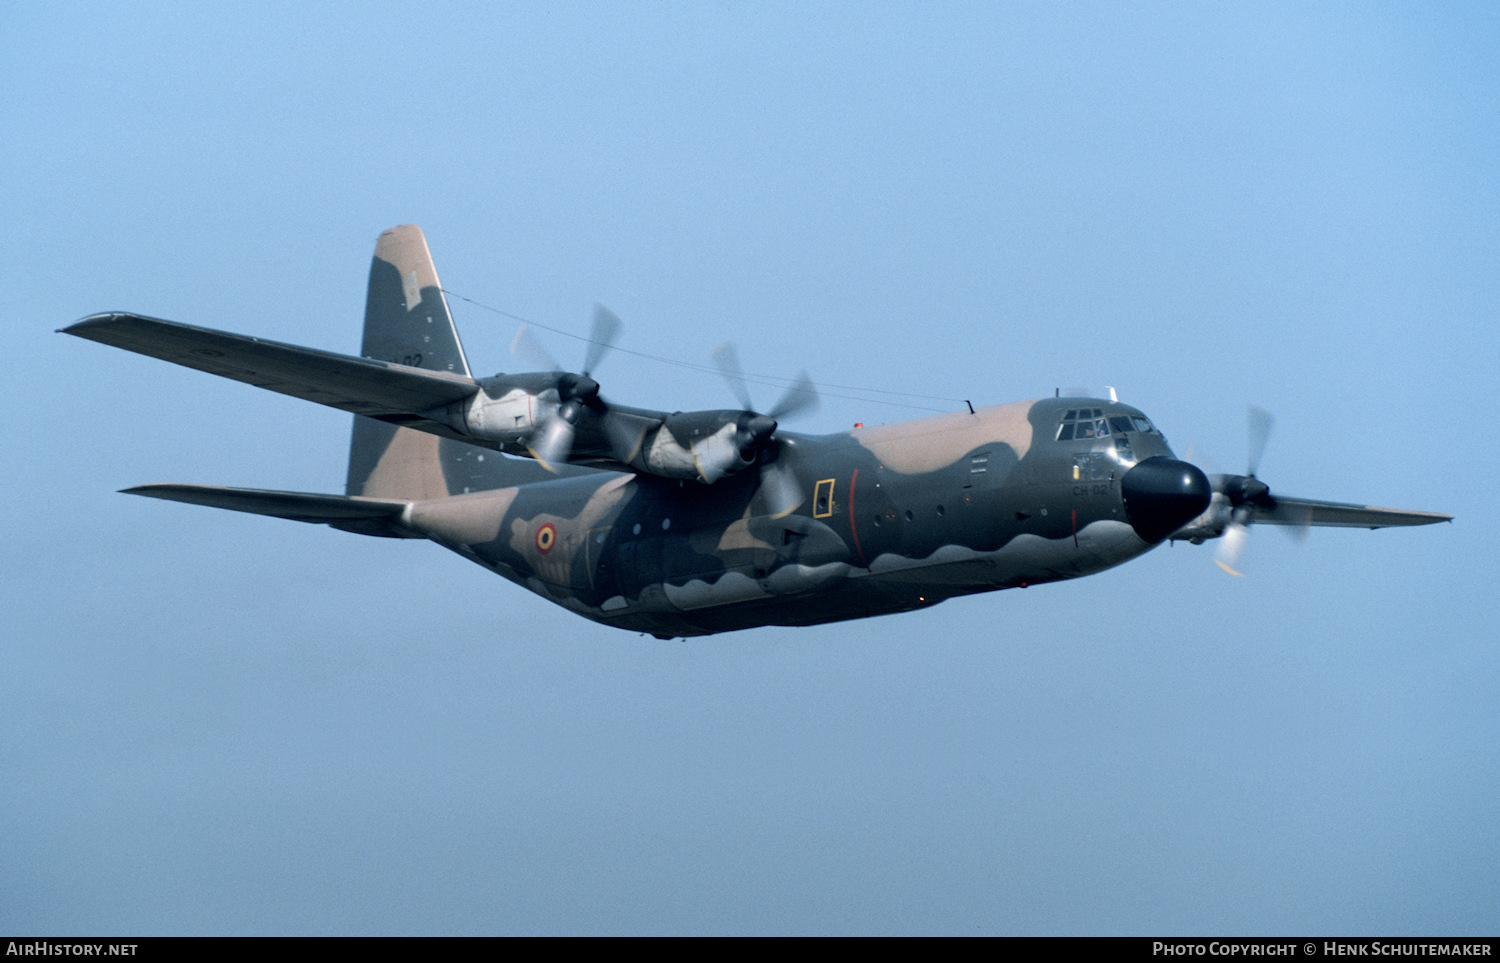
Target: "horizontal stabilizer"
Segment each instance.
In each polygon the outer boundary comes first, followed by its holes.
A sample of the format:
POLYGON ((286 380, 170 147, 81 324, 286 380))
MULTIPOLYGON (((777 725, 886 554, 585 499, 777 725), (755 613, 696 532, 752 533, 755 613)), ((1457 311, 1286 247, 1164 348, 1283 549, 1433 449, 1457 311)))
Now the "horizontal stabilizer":
POLYGON ((182 484, 153 484, 124 489, 124 493, 317 524, 325 524, 355 533, 391 537, 421 537, 400 525, 400 517, 410 502, 362 497, 182 484))
POLYGON ((473 441, 443 425, 420 417, 426 412, 469 397, 479 389, 469 376, 308 348, 127 313, 106 313, 90 316, 64 328, 63 332, 281 393, 385 421, 406 425, 460 440, 473 441))
POLYGON ((1423 525, 1453 520, 1451 515, 1429 512, 1382 508, 1342 503, 1276 496, 1274 508, 1255 506, 1253 523, 1301 527, 1310 525, 1317 526, 1363 528, 1373 529, 1385 527, 1423 525))

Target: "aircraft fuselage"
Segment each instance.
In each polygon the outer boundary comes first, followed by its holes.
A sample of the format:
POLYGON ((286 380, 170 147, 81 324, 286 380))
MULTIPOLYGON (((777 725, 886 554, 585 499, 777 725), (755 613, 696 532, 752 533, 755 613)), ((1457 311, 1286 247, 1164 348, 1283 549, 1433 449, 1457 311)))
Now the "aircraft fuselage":
POLYGON ((1133 408, 1104 400, 1068 398, 1019 403, 824 436, 784 435, 779 455, 793 470, 804 497, 794 512, 778 517, 765 512, 755 472, 709 485, 683 480, 604 472, 416 503, 401 521, 412 530, 583 616, 606 624, 667 637, 700 635, 767 624, 806 625, 924 608, 955 596, 1084 576, 1135 558, 1208 504, 1207 480, 1195 468, 1173 460, 1165 439, 1133 408), (1144 508, 1127 502, 1124 478, 1141 461, 1189 472, 1187 498, 1165 531, 1141 533, 1144 508), (1065 424, 1080 437, 1057 440, 1065 424))

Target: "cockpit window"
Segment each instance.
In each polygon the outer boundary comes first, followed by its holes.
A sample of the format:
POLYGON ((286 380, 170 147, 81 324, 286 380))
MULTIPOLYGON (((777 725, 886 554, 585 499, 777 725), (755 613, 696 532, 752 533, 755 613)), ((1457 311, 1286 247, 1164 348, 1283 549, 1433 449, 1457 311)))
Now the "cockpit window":
MULTIPOLYGON (((1111 432, 1111 420, 1121 423, 1122 419, 1105 419, 1098 408, 1071 409, 1065 413, 1063 422, 1059 427, 1056 440, 1061 441, 1107 437, 1111 432)), ((1114 425, 1116 431, 1130 430, 1128 423, 1114 425)))
POLYGON ((1128 432, 1154 433, 1155 429, 1145 417, 1120 415, 1105 417, 1100 408, 1069 409, 1065 414, 1057 432, 1056 440, 1063 441, 1102 438, 1113 434, 1118 437, 1128 432))

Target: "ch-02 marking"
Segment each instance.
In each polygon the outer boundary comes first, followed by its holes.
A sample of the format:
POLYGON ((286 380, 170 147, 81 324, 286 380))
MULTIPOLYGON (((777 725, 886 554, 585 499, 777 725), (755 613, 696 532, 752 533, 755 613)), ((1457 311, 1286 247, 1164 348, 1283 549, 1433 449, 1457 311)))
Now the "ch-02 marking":
POLYGON ((920 609, 957 596, 1081 577, 1126 562, 1169 540, 1222 539, 1218 563, 1230 572, 1252 523, 1372 528, 1449 521, 1447 515, 1276 496, 1255 475, 1270 416, 1252 414, 1250 468, 1245 475, 1209 475, 1174 455, 1159 429, 1137 409, 1109 399, 1047 398, 823 435, 784 433, 779 423, 816 404, 816 391, 803 375, 767 413, 755 411, 732 349, 714 355, 742 407, 669 413, 606 402, 591 374, 619 335, 619 319, 599 308, 581 372, 550 370, 473 378, 421 230, 408 224, 382 233, 371 268, 360 358, 120 312, 95 315, 64 329, 72 334, 355 413, 345 495, 170 484, 132 487, 133 494, 315 523, 370 536, 429 539, 586 618, 664 638, 704 635, 765 625, 809 625, 920 609), (836 478, 849 479, 845 503, 836 503, 836 478))

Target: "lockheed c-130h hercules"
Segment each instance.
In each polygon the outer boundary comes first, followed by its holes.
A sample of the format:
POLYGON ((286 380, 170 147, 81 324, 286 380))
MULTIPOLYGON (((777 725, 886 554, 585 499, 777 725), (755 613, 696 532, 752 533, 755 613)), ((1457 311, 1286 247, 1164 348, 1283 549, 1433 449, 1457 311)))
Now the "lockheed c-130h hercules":
POLYGON ((1278 496, 1254 475, 1269 417, 1252 418, 1251 466, 1245 475, 1210 475, 1174 455, 1160 431, 1143 412, 1112 399, 1047 398, 823 435, 783 432, 779 421, 817 402, 812 384, 803 378, 768 412, 755 411, 731 350, 717 355, 742 408, 667 413, 607 402, 591 374, 619 331, 618 319, 600 309, 583 369, 476 378, 471 374, 422 232, 409 224, 381 234, 370 273, 361 358, 123 313, 94 314, 64 332, 355 413, 345 495, 174 484, 135 486, 128 493, 315 523, 365 535, 429 539, 593 621, 671 639, 769 625, 808 625, 920 609, 953 597, 1085 576, 1121 564, 1170 539, 1223 539, 1217 562, 1230 571, 1251 524, 1379 528, 1433 523, 1451 516, 1278 496))

